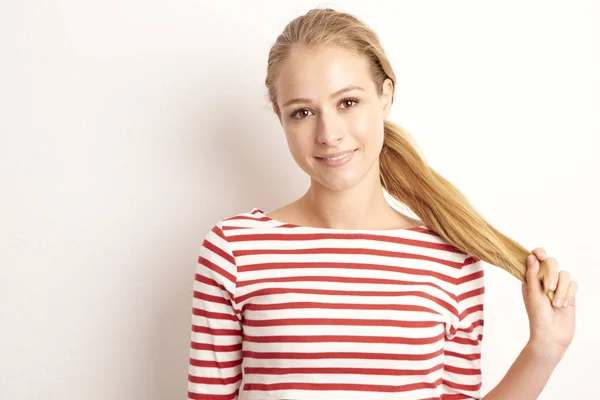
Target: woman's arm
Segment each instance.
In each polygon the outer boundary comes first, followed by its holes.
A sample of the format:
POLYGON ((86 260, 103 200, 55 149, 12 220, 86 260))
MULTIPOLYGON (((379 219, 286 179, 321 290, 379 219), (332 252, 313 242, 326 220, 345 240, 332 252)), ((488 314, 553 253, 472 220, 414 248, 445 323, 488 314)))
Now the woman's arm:
POLYGON ((554 369, 561 359, 564 353, 561 349, 554 348, 550 345, 539 342, 529 341, 498 385, 483 398, 485 400, 509 399, 514 400, 528 400, 537 399, 550 377, 554 369))
POLYGON ((568 271, 559 271, 556 259, 546 257, 544 249, 538 248, 533 251, 533 256, 528 257, 526 276, 526 282, 522 286, 522 293, 528 315, 530 328, 530 339, 503 379, 484 399, 489 400, 499 399, 522 400, 536 399, 542 391, 556 366, 562 358, 571 342, 574 335, 575 323, 575 297, 577 290, 577 283, 571 280, 568 271), (538 278, 540 270, 540 260, 545 260, 549 268, 547 276, 542 285, 538 278), (550 301, 547 292, 554 290, 554 302, 550 301))
POLYGON ((188 400, 234 400, 238 398, 242 380, 242 328, 237 308, 234 304, 234 293, 237 280, 237 266, 220 221, 205 236, 202 243, 194 277, 190 353, 188 371, 188 400))

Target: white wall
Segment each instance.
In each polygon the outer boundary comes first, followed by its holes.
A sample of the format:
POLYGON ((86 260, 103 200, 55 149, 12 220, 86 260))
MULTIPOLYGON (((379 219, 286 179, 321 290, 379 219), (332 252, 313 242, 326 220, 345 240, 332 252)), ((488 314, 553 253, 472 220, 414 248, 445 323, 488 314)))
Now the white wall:
MULTIPOLYGON (((540 399, 584 399, 597 394, 596 362, 600 357, 598 313, 600 271, 598 250, 600 150, 600 57, 598 49, 600 6, 594 1, 561 2, 523 1, 486 2, 346 1, 342 2, 282 1, 175 2, 130 0, 91 1, 71 0, 1 2, 0 20, 0 400, 35 399, 140 399, 149 400, 185 398, 193 275, 202 236, 218 219, 256 207, 269 211, 302 195, 309 181, 292 160, 279 124, 268 108, 263 84, 269 47, 288 20, 320 4, 355 13, 378 32, 398 75, 396 101, 390 119, 407 128, 416 138, 431 165, 460 188, 492 224, 530 249, 543 246, 579 283, 577 332, 571 347, 551 379, 540 399)), ((518 281, 492 265, 486 271, 486 323, 483 352, 484 394, 498 383, 527 340, 528 327, 518 281)))

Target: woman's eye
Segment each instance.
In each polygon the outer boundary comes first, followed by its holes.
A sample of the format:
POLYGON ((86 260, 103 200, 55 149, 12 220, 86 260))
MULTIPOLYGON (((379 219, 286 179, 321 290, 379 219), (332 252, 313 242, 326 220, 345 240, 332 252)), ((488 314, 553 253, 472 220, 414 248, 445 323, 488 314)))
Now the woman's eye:
MULTIPOLYGON (((358 103, 358 100, 349 98, 342 100, 342 104, 354 103, 358 103)), ((345 108, 350 108, 354 106, 354 105, 349 106, 351 107, 347 107, 345 108)))
POLYGON ((303 119, 303 117, 306 115, 303 115, 304 112, 310 112, 310 110, 304 109, 300 109, 296 111, 295 111, 290 117, 294 119, 303 119), (299 114, 303 114, 302 115, 302 118, 296 118, 294 117, 299 114))
MULTIPOLYGON (((289 116, 293 119, 302 119, 305 118, 303 117, 310 115, 306 113, 311 113, 311 111, 307 109, 299 109, 295 111, 289 116), (298 118, 296 117, 299 115, 301 116, 298 118)), ((359 102, 358 99, 352 98, 346 98, 341 100, 340 104, 344 104, 345 105, 344 109, 351 108, 355 106, 359 102), (352 105, 347 105, 350 104, 352 105)))

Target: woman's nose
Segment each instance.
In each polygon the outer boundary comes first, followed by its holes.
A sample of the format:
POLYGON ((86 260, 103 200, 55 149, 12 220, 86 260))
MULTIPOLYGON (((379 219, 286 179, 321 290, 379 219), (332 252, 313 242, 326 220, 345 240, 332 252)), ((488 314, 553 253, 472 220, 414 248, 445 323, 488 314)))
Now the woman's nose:
POLYGON ((333 115, 321 115, 319 119, 318 128, 318 141, 323 144, 334 144, 341 140, 343 136, 343 130, 340 124, 338 123, 337 116, 333 115))

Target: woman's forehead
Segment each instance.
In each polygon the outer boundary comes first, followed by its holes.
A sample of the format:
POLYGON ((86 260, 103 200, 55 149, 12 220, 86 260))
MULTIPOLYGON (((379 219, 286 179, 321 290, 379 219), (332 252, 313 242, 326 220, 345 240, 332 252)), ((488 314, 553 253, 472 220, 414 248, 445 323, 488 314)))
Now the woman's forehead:
POLYGON ((285 61, 281 64, 276 81, 277 92, 282 103, 293 97, 327 96, 345 87, 352 85, 368 90, 371 77, 367 58, 341 48, 316 49, 297 50, 285 61))

